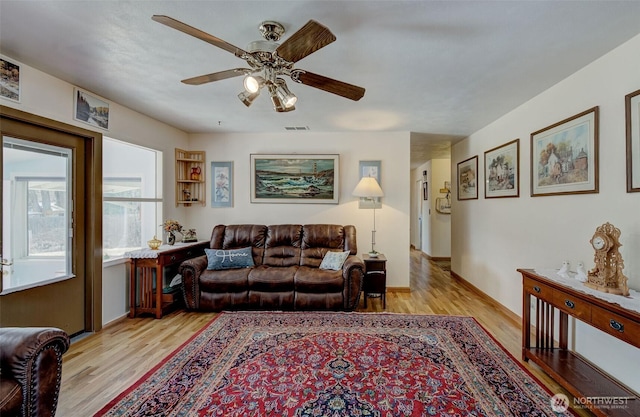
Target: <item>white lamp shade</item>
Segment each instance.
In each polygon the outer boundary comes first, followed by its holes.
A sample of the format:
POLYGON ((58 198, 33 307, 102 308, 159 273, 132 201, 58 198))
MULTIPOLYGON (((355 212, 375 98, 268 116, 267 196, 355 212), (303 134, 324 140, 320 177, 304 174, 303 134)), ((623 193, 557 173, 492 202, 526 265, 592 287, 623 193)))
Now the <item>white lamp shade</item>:
POLYGON ((383 197, 384 195, 383 191, 377 181, 374 177, 363 177, 357 185, 353 191, 352 195, 358 197, 366 197, 370 198, 377 197, 383 197))

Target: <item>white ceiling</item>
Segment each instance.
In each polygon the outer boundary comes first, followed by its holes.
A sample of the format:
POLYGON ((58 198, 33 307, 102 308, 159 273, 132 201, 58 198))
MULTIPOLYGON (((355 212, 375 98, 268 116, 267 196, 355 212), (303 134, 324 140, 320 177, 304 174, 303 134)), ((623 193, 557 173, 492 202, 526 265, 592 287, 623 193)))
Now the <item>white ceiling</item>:
POLYGON ((450 143, 480 129, 640 32, 640 1, 218 1, 0 1, 0 53, 99 95, 188 132, 283 132, 286 126, 307 126, 312 131, 411 131, 412 135, 412 168, 432 157, 448 156, 450 143), (298 62, 295 67, 367 88, 365 96, 357 102, 289 81, 289 88, 299 97, 295 112, 276 113, 265 93, 248 109, 235 97, 242 89, 242 77, 196 86, 181 84, 184 78, 245 66, 244 62, 224 50, 150 20, 153 14, 165 14, 242 48, 261 37, 257 27, 264 20, 275 20, 286 26, 283 41, 311 18, 329 27, 338 40, 298 62))

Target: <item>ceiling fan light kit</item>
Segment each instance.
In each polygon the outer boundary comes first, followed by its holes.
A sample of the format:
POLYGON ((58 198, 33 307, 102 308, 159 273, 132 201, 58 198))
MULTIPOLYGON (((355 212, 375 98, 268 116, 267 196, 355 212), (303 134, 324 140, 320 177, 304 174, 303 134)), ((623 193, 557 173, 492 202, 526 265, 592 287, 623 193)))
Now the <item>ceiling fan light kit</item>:
POLYGON ((286 112, 294 110, 297 98, 288 88, 285 81, 281 76, 287 76, 296 82, 356 101, 364 96, 365 89, 357 86, 299 69, 293 69, 296 62, 335 41, 335 37, 328 28, 312 19, 281 44, 276 43, 285 32, 284 26, 274 21, 265 21, 258 27, 265 40, 254 41, 249 44, 246 51, 212 35, 167 16, 153 15, 152 20, 202 40, 226 51, 246 61, 251 68, 237 68, 185 79, 183 84, 198 85, 244 75, 243 85, 245 90, 237 96, 248 108, 258 96, 262 87, 267 87, 276 112, 286 112))

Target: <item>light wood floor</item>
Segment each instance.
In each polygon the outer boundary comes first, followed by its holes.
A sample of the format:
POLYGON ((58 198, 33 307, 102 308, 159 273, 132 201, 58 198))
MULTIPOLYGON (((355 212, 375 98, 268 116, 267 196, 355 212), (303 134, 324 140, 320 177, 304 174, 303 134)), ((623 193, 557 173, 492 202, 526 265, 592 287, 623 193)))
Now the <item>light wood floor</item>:
MULTIPOLYGON (((62 383, 57 417, 91 416, 111 400, 150 370, 163 358, 181 345, 198 330, 215 317, 216 313, 206 313, 178 311, 157 320, 150 318, 123 319, 106 327, 100 332, 74 342, 64 357, 62 383)), ((414 314, 436 314, 472 316, 502 344, 516 359, 520 361, 521 325, 514 314, 507 314, 492 301, 459 282, 416 251, 411 251, 411 292, 391 292, 387 294, 387 312, 414 314)), ((534 365, 526 363, 525 367, 538 378, 554 393, 562 392, 572 397, 534 365)), ((358 311, 375 312, 383 311, 381 300, 369 298, 368 308, 364 309, 362 299, 358 311)), ((588 416, 587 412, 581 411, 581 415, 588 416)))

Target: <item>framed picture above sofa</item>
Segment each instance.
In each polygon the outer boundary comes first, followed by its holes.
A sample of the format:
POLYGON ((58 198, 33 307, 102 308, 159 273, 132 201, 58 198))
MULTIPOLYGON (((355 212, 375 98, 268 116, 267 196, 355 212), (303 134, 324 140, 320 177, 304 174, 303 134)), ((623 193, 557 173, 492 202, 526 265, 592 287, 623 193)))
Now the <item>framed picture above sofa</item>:
POLYGON ((251 154, 250 158, 251 174, 251 203, 287 203, 338 204, 339 194, 339 155, 335 154, 251 154))
POLYGON ((211 184, 211 207, 233 207, 233 161, 223 162, 212 161, 211 164, 211 173, 212 179, 211 184))

